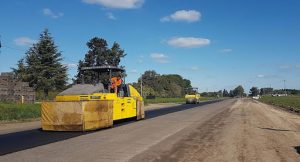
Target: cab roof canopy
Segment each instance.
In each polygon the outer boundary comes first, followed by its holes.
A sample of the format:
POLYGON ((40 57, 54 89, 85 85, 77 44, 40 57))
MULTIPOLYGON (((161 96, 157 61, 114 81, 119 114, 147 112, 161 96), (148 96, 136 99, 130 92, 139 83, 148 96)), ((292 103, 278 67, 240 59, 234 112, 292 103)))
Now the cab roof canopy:
MULTIPOLYGON (((103 65, 105 66, 97 66, 85 67, 81 67, 80 71, 92 71, 96 73, 96 80, 95 78, 96 83, 100 83, 101 82, 103 83, 105 79, 110 79, 114 76, 119 76, 125 79, 126 74, 125 73, 125 69, 115 66, 107 65, 103 65)), ((84 83, 84 78, 82 78, 83 80, 84 83)))
POLYGON ((191 88, 186 88, 186 93, 189 93, 187 94, 192 93, 198 93, 198 87, 189 87, 191 88))
POLYGON ((119 67, 107 65, 103 65, 105 66, 99 66, 85 67, 81 67, 81 69, 79 70, 84 71, 89 70, 94 71, 98 73, 105 72, 119 72, 124 73, 125 71, 125 69, 119 67))

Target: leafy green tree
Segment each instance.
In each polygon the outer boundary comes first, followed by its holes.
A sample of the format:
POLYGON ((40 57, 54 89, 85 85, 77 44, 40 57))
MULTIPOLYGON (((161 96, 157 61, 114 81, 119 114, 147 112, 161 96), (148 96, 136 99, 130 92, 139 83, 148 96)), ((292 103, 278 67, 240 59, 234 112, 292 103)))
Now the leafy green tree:
POLYGON ((154 90, 157 90, 157 86, 158 80, 160 76, 161 75, 157 74, 154 70, 148 70, 150 71, 145 71, 143 75, 141 77, 138 82, 139 82, 140 84, 141 80, 142 79, 144 85, 146 85, 154 88, 154 90))
POLYGON ((252 87, 250 90, 250 96, 255 96, 259 95, 259 89, 256 87, 252 87))
POLYGON ((187 79, 183 79, 183 82, 185 89, 193 87, 191 85, 191 81, 187 79))
POLYGON ((203 97, 208 97, 209 96, 208 92, 202 92, 201 95, 203 97))
POLYGON ((227 90, 225 88, 222 93, 223 95, 223 97, 229 97, 229 94, 227 90))
POLYGON ((23 58, 19 60, 17 64, 17 68, 10 68, 14 71, 13 72, 18 80, 25 80, 26 74, 26 69, 25 65, 24 58, 23 58))
POLYGON ((93 83, 97 82, 97 77, 95 73, 91 71, 81 71, 82 66, 83 67, 102 66, 104 65, 119 66, 121 59, 126 56, 126 55, 123 49, 121 49, 119 44, 115 42, 114 43, 111 48, 109 48, 106 40, 98 37, 94 37, 86 44, 89 49, 87 53, 85 55, 84 59, 79 61, 79 64, 77 72, 76 79, 75 79, 77 83, 82 83, 84 79, 85 84, 86 83, 93 83))
POLYGON ((242 97, 244 93, 244 88, 240 85, 236 87, 233 91, 233 95, 236 96, 242 97))
POLYGON ((33 46, 29 48, 30 49, 26 52, 25 61, 27 66, 26 67, 26 73, 24 78, 24 82, 25 81, 29 82, 29 85, 33 87, 36 90, 40 90, 39 86, 40 86, 39 82, 39 78, 41 78, 41 76, 39 73, 42 69, 41 61, 39 57, 38 51, 37 44, 34 44, 33 46))
POLYGON ((292 89, 291 88, 290 93, 293 95, 300 95, 300 90, 292 89))
POLYGON ((184 79, 179 75, 175 74, 161 75, 152 70, 147 70, 149 71, 145 71, 145 72, 138 81, 138 83, 133 83, 134 87, 140 90, 140 84, 142 79, 143 85, 143 93, 145 96, 150 95, 154 95, 158 97, 183 97, 186 89, 191 87, 191 83, 190 80, 184 79))
POLYGON ((68 79, 67 74, 67 67, 61 63, 62 59, 62 55, 60 51, 58 51, 58 47, 56 46, 52 37, 47 28, 40 35, 38 42, 34 44, 29 49, 26 53, 25 60, 25 65, 23 59, 20 60, 17 65, 18 65, 17 69, 13 69, 17 77, 19 77, 22 81, 29 82, 29 85, 35 88, 35 90, 39 90, 43 91, 45 96, 48 97, 49 91, 56 90, 60 90, 65 88, 68 79))
POLYGON ((119 64, 121 60, 121 58, 125 57, 126 55, 123 49, 121 49, 119 44, 115 42, 114 41, 112 48, 111 46, 110 52, 108 56, 107 63, 108 61, 108 65, 119 66, 119 64))
POLYGON ((205 92, 201 93, 201 96, 204 97, 222 97, 222 91, 221 90, 217 92, 205 92))
POLYGON ((234 97, 234 91, 232 90, 230 90, 229 95, 229 97, 234 97))

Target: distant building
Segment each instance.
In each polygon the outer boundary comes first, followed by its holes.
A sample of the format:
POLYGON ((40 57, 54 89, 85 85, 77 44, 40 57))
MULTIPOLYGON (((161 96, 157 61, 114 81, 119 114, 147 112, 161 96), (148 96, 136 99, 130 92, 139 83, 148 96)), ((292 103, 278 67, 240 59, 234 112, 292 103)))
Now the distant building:
POLYGON ((17 102, 21 102, 23 97, 24 102, 27 103, 34 103, 36 95, 34 89, 30 87, 28 82, 25 82, 17 81, 13 73, 9 72, 5 73, 1 73, 0 76, 0 101, 17 102))

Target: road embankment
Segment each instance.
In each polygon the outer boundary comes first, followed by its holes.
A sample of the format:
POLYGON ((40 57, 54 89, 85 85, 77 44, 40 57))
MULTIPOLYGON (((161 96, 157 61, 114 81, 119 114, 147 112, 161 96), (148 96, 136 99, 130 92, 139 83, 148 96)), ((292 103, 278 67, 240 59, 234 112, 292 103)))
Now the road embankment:
POLYGON ((300 114, 300 96, 263 96, 258 100, 260 101, 267 104, 271 105, 276 106, 284 110, 299 114, 300 114))

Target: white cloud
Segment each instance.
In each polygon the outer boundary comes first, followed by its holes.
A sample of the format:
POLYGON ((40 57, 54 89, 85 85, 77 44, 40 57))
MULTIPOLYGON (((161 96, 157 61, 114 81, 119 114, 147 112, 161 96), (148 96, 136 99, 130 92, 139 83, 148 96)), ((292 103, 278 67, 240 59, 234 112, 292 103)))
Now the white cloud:
POLYGON ((190 22, 188 23, 199 21, 201 18, 201 13, 199 11, 193 10, 180 10, 168 16, 163 17, 159 20, 162 22, 166 22, 173 21, 178 22, 176 21, 181 21, 190 22))
POLYGON ((126 9, 130 9, 137 8, 141 7, 144 2, 144 0, 82 0, 82 2, 90 4, 95 4, 103 6, 109 8, 113 8, 126 9))
POLYGON ((63 64, 63 65, 69 68, 77 68, 78 65, 73 63, 67 63, 63 64))
POLYGON ((143 59, 138 59, 137 62, 141 64, 144 62, 143 59))
POLYGON ((279 68, 282 69, 289 69, 293 66, 289 65, 280 65, 279 68))
POLYGON ((205 46, 210 44, 210 40, 208 39, 203 38, 187 37, 174 37, 176 38, 172 38, 167 41, 167 45, 168 44, 172 46, 179 47, 189 48, 194 47, 198 47, 205 46))
POLYGON ((232 49, 228 48, 224 49, 222 49, 221 52, 224 53, 229 53, 233 51, 232 49))
POLYGON ((279 78, 281 77, 275 74, 266 74, 268 75, 262 74, 260 74, 255 77, 260 78, 270 79, 275 78, 279 78))
POLYGON ((64 16, 64 13, 60 12, 55 13, 51 10, 49 8, 45 8, 44 10, 43 8, 43 14, 46 16, 48 16, 55 19, 60 17, 64 16))
POLYGON ((168 63, 169 62, 168 58, 169 57, 162 53, 152 53, 151 55, 150 53, 150 58, 151 58, 155 61, 159 63, 168 63))
POLYGON ((19 46, 29 46, 37 42, 37 41, 27 37, 21 37, 14 39, 15 44, 19 46))
POLYGON ((256 76, 259 78, 264 78, 266 76, 262 74, 260 74, 256 76))
POLYGON ((201 69, 199 67, 195 66, 191 67, 190 66, 190 70, 195 71, 199 71, 201 69))
POLYGON ((144 55, 140 55, 138 60, 136 61, 141 64, 144 62, 144 55))
POLYGON ((189 67, 185 67, 181 69, 186 72, 192 71, 195 72, 202 70, 204 70, 198 66, 191 66, 189 67))
POLYGON ((107 18, 112 20, 116 20, 116 18, 113 13, 109 12, 107 13, 106 14, 107 18))

